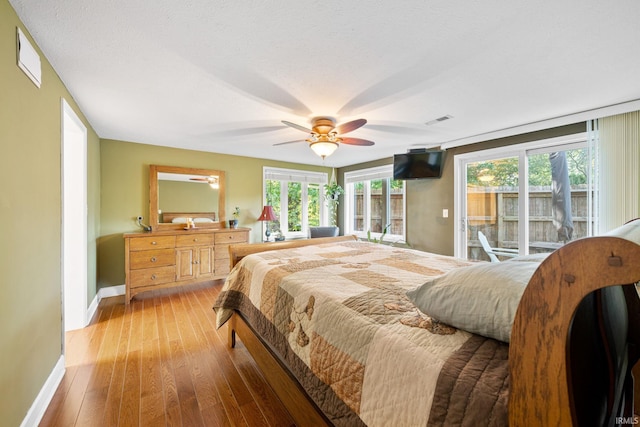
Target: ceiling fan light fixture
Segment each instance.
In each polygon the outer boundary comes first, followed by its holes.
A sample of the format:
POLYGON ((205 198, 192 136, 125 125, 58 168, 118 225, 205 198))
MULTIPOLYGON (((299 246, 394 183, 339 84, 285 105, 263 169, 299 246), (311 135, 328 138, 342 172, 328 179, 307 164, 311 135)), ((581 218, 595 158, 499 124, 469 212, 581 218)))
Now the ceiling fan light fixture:
POLYGON ((326 157, 331 155, 338 147, 338 142, 332 141, 319 141, 315 142, 310 142, 309 147, 319 156, 324 160, 326 157))
MULTIPOLYGON (((316 117, 311 120, 312 125, 311 129, 283 120, 282 123, 287 126, 306 132, 308 136, 305 140, 313 151, 324 160, 326 157, 331 155, 338 147, 341 143, 358 146, 372 146, 375 142, 359 138, 342 137, 343 134, 353 131, 361 127, 368 122, 364 119, 357 119, 342 124, 336 127, 336 120, 331 117, 323 117, 316 117)), ((290 141, 285 143, 275 144, 273 145, 282 145, 298 141, 290 141)))
POLYGON ((485 168, 485 169, 480 170, 477 177, 479 181, 488 183, 489 182, 493 181, 495 177, 491 172, 489 169, 485 168))

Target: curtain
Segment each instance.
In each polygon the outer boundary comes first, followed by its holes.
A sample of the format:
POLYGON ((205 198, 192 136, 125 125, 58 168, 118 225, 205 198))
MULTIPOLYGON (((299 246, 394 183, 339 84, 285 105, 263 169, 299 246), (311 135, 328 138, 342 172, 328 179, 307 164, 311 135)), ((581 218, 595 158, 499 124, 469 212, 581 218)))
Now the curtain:
POLYGON ((597 175, 598 183, 597 202, 599 228, 597 234, 605 233, 635 218, 640 217, 640 111, 628 113, 598 119, 592 127, 597 131, 597 137, 598 142, 596 151, 598 168, 597 175))

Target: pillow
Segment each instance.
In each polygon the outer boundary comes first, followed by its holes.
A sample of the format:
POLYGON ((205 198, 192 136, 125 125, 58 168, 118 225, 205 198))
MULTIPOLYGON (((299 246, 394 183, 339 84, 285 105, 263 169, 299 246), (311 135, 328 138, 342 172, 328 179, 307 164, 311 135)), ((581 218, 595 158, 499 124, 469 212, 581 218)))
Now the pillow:
POLYGON ((424 313, 437 320, 457 328, 509 343, 512 325, 517 307, 526 286, 540 262, 515 262, 485 263, 454 269, 429 281, 407 293, 408 298, 424 313))
POLYGON ((187 218, 185 217, 177 217, 173 219, 172 218, 172 223, 187 223, 187 218))
POLYGON ((212 219, 203 217, 198 217, 193 219, 194 223, 213 223, 214 221, 212 219))

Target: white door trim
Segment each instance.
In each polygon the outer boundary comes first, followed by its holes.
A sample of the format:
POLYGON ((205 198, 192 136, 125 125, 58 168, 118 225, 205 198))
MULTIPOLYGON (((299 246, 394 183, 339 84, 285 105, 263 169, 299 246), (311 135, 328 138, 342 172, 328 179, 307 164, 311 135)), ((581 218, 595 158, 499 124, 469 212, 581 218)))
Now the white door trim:
POLYGON ((63 330, 67 331, 85 327, 87 323, 87 278, 88 274, 87 259, 87 212, 87 129, 68 103, 62 98, 61 119, 62 144, 61 164, 62 231, 62 296, 63 330))

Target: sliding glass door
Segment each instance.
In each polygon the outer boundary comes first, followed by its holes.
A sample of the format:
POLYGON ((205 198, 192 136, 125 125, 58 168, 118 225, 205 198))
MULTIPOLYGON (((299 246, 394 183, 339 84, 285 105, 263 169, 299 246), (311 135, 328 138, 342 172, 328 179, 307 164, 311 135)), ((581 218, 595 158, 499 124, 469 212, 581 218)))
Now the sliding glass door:
POLYGON ((519 245, 519 158, 514 156, 498 158, 466 163, 465 169, 466 181, 466 216, 464 223, 466 230, 467 258, 472 259, 489 259, 480 238, 485 235, 489 246, 509 250, 502 253, 517 253, 519 245))
POLYGON ((572 240, 587 236, 591 227, 591 219, 593 192, 589 187, 588 173, 593 165, 589 157, 585 139, 582 135, 568 140, 541 141, 503 149, 495 149, 456 156, 457 219, 459 227, 456 231, 456 256, 476 260, 490 260, 489 252, 496 250, 498 260, 505 260, 513 256, 552 251, 572 240))

